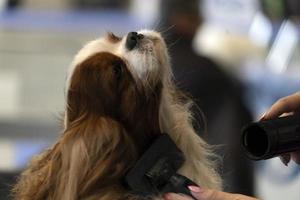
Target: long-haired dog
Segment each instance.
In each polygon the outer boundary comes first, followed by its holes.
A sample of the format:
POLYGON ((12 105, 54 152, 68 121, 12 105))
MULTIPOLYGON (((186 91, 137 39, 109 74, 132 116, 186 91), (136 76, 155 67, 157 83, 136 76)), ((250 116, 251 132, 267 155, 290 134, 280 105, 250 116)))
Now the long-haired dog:
MULTIPOLYGON (((66 86, 65 128, 61 137, 50 149, 35 157, 29 166, 22 174, 13 190, 15 199, 24 200, 95 200, 129 200, 141 198, 131 194, 123 184, 124 175, 135 163, 158 134, 167 132, 184 154, 186 161, 179 172, 194 181, 202 187, 219 189, 222 182, 214 169, 215 164, 211 158, 213 154, 207 144, 196 134, 192 124, 192 115, 189 110, 191 103, 178 92, 173 84, 170 64, 166 46, 160 34, 154 31, 143 30, 138 32, 131 32, 122 38, 109 34, 105 37, 90 42, 77 54, 69 70, 66 86)), ((152 197, 157 200, 162 197, 152 197)))

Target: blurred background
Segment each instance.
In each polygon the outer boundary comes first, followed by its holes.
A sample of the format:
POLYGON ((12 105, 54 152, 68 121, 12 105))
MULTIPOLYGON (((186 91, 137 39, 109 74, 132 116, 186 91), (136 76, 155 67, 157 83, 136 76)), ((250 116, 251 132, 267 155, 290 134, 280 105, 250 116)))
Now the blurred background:
MULTIPOLYGON (((196 127, 209 143, 219 145, 217 153, 223 158, 219 171, 224 179, 224 189, 227 191, 253 195, 265 200, 300 200, 300 167, 292 163, 286 168, 277 158, 267 161, 252 162, 245 158, 240 147, 240 130, 246 123, 258 119, 271 104, 279 98, 300 90, 300 47, 299 43, 300 23, 300 1, 294 0, 131 0, 0 0, 0 200, 10 199, 9 191, 19 173, 31 157, 51 145, 61 133, 60 115, 64 109, 64 83, 68 66, 74 54, 88 41, 104 34, 109 31, 121 36, 131 31, 147 28, 151 28, 162 32, 168 44, 177 86, 191 95, 206 117, 207 126, 205 132, 202 125, 196 127)), ((200 120, 195 109, 195 118, 200 120)))

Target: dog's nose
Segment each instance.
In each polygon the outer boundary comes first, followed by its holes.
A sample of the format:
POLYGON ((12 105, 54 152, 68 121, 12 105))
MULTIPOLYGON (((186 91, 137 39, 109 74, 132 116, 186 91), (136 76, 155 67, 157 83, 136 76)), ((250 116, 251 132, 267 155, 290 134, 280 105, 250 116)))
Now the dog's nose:
POLYGON ((141 34, 136 33, 138 32, 129 32, 127 36, 126 43, 126 48, 129 50, 131 50, 137 46, 139 40, 141 40, 144 36, 141 34))

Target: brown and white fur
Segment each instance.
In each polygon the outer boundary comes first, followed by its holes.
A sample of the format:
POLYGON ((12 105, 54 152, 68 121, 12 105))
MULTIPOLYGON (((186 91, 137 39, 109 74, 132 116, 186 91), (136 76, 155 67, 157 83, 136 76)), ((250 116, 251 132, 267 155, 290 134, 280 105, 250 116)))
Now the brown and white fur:
MULTIPOLYGON (((68 74, 66 86, 66 103, 63 135, 52 147, 33 159, 28 167, 22 174, 13 191, 15 199, 24 200, 75 200, 80 199, 89 200, 142 199, 133 195, 123 186, 122 180, 126 171, 130 169, 156 136, 162 133, 167 133, 184 153, 186 161, 179 172, 191 179, 202 187, 220 189, 221 181, 214 169, 216 164, 210 159, 214 156, 209 147, 196 133, 192 125, 192 116, 190 109, 191 103, 177 91, 173 83, 169 57, 165 43, 160 34, 154 31, 142 30, 137 33, 142 36, 134 48, 130 50, 126 47, 127 36, 120 38, 112 34, 90 42, 82 48, 75 57, 68 74)), ((160 197, 153 197, 153 199, 160 199, 160 197)))

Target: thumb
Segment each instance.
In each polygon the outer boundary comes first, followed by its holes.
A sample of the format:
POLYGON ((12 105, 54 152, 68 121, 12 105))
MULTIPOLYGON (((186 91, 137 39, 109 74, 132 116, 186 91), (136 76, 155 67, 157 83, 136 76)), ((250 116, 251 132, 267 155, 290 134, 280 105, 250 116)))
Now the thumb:
POLYGON ((251 197, 239 194, 235 194, 219 191, 215 190, 205 189, 193 186, 189 186, 189 188, 191 191, 193 196, 198 200, 258 200, 258 199, 251 197))

